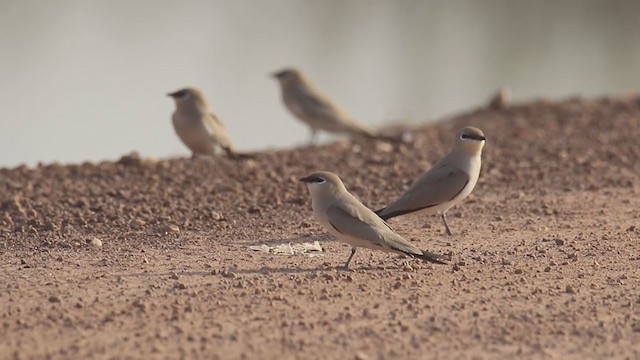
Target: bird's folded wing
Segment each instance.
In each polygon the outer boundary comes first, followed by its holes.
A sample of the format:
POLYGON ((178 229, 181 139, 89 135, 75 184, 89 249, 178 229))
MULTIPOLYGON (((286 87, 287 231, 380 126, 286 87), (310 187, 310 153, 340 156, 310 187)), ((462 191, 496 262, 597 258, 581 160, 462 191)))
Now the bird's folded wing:
POLYGON ((298 116, 314 119, 320 119, 323 121, 338 124, 340 123, 343 116, 341 116, 341 110, 339 109, 331 102, 308 92, 298 92, 296 95, 296 101, 299 106, 300 115, 298 116))
POLYGON ((223 128, 224 128, 224 125, 215 114, 211 113, 209 114, 212 120, 219 126, 223 128))
POLYGON ((381 237, 380 231, 376 231, 376 223, 367 218, 365 215, 354 206, 339 204, 331 205, 327 210, 327 215, 332 226, 339 232, 346 235, 371 241, 378 241, 381 237))
POLYGON ((213 141, 214 141, 224 148, 230 148, 231 144, 227 134, 223 123, 219 120, 215 114, 211 113, 205 119, 204 124, 209 134, 213 141))
POLYGON ((374 244, 384 248, 400 251, 409 254, 420 254, 423 252, 409 243, 396 233, 381 219, 371 211, 362 205, 362 208, 352 205, 337 204, 327 208, 327 214, 330 223, 336 231, 348 236, 369 241, 374 244))
POLYGON ((420 210, 440 204, 454 199, 465 187, 469 181, 469 175, 461 170, 448 165, 444 165, 432 169, 426 173, 413 184, 410 189, 384 211, 385 214, 396 213, 402 214, 420 210))

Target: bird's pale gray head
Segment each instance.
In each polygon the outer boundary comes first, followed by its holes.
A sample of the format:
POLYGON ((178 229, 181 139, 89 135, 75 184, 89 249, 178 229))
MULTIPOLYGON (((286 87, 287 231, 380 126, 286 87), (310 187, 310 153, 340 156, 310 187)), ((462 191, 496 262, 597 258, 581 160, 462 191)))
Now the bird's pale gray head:
POLYGON ((292 68, 286 68, 272 73, 272 77, 276 79, 283 84, 300 81, 303 77, 302 73, 298 69, 292 68))
POLYGON ((332 193, 336 193, 341 191, 345 189, 344 185, 341 180, 336 174, 326 171, 319 171, 321 172, 316 172, 308 176, 301 178, 300 181, 306 183, 312 196, 321 195, 328 195, 332 193))
POLYGON ((189 105, 207 105, 203 93, 199 90, 192 87, 186 87, 178 90, 167 94, 167 96, 172 97, 178 107, 189 105))
POLYGON ((456 142, 455 149, 468 153, 473 154, 480 153, 486 141, 486 138, 481 130, 475 127, 469 126, 461 129, 457 132, 456 137, 456 142))

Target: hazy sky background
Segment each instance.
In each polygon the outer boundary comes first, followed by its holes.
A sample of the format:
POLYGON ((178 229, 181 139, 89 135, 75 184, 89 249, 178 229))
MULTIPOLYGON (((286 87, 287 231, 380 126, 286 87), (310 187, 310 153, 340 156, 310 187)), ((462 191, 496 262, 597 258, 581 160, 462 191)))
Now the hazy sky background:
POLYGON ((640 90, 640 1, 571 0, 557 1, 440 0, 436 1, 385 0, 315 1, 290 0, 178 1, 150 0, 0 0, 0 167, 26 163, 115 159, 135 149, 144 156, 165 157, 190 155, 174 134, 170 119, 174 104, 165 94, 187 85, 200 87, 227 128, 234 143, 242 150, 292 146, 308 141, 308 129, 292 118, 281 104, 279 89, 268 73, 291 64, 301 68, 321 88, 357 118, 376 126, 394 121, 413 122, 428 121, 482 104, 499 86, 509 85, 516 100, 574 95, 623 94, 640 90))

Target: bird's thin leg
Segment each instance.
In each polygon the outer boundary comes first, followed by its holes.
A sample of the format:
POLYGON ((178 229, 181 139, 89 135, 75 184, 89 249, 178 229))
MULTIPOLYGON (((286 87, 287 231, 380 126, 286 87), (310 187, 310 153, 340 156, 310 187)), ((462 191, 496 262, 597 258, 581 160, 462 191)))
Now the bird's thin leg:
POLYGON ((449 227, 447 223, 446 217, 446 213, 442 213, 441 217, 444 223, 446 229, 446 233, 449 235, 453 235, 453 234, 449 227))
POLYGON ((195 159, 197 156, 195 152, 192 152, 191 159, 195 159))
POLYGON ((317 136, 317 132, 316 130, 312 128, 311 131, 310 145, 314 145, 316 144, 317 136))
POLYGON ((351 260, 355 254, 356 252, 356 247, 352 247, 350 256, 349 257, 345 265, 344 266, 345 269, 347 269, 351 260))

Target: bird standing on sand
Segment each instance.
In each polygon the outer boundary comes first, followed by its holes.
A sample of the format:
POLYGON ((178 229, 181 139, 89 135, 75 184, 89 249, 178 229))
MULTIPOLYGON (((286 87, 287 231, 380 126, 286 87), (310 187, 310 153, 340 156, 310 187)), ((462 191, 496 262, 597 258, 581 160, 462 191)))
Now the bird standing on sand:
POLYGON ((409 189, 396 200, 385 207, 375 212, 384 220, 409 213, 440 214, 445 226, 447 234, 452 235, 446 219, 446 213, 448 209, 460 202, 472 192, 478 180, 481 167, 481 154, 486 138, 480 129, 473 127, 465 127, 457 132, 453 149, 429 170, 414 182, 409 189))
POLYGON ((376 138, 390 140, 382 136, 376 135, 375 133, 349 115, 322 93, 307 79, 301 71, 291 68, 286 68, 271 75, 278 80, 281 87, 283 101, 285 105, 291 112, 294 116, 309 126, 311 130, 311 144, 315 143, 317 131, 321 130, 332 133, 339 133, 370 138, 376 138))
POLYGON ((237 157, 239 154, 233 150, 232 146, 223 124, 211 110, 203 94, 200 90, 193 88, 184 88, 167 95, 174 99, 176 105, 176 109, 172 115, 172 119, 175 131, 181 140, 192 152, 193 157, 199 155, 210 156, 215 155, 217 147, 222 148, 230 157, 237 157))
POLYGON ((351 194, 347 190, 338 176, 330 172, 321 171, 300 179, 302 182, 306 183, 311 194, 313 211, 320 224, 341 241, 351 245, 351 254, 343 267, 347 268, 358 247, 380 250, 408 256, 420 258, 425 261, 441 264, 445 264, 446 257, 423 251, 411 244, 396 233, 379 217, 351 194))

